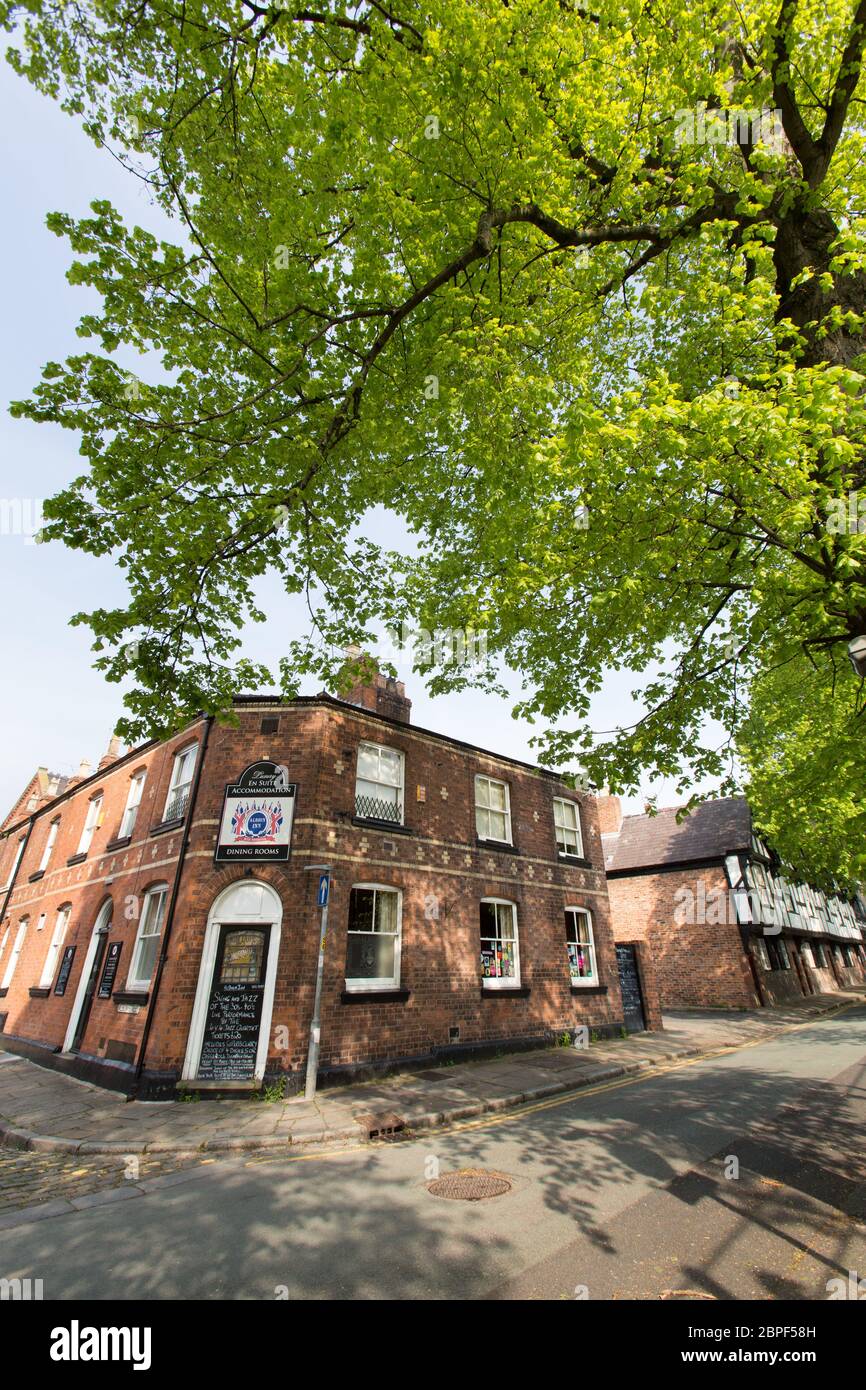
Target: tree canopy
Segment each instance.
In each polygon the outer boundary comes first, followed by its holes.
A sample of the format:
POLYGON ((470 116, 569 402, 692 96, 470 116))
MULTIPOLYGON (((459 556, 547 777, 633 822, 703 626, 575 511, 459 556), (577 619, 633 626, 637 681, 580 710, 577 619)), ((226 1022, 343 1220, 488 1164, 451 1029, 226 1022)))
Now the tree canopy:
MULTIPOLYGON (((77 431, 88 469, 46 507, 46 538, 117 559, 129 579, 128 607, 86 614, 108 679, 134 681, 120 730, 131 738, 170 727, 196 709, 226 712, 232 692, 269 678, 236 655, 239 628, 257 612, 254 583, 275 568, 290 592, 307 594, 320 639, 287 645, 279 666, 287 694, 305 671, 333 676, 333 650, 368 639, 375 619, 485 631, 489 650, 523 675, 522 713, 538 721, 546 756, 562 767, 580 761, 593 783, 631 792, 645 775, 735 785, 738 748, 752 797, 783 854, 813 874, 852 876, 866 868, 862 815, 866 697, 845 656, 848 641, 866 631, 866 514, 863 387, 866 286, 863 50, 866 0, 391 0, 325 1, 317 8, 223 0, 0 0, 13 65, 122 158, 179 226, 173 245, 129 225, 103 200, 81 221, 55 211, 49 223, 75 253, 70 278, 100 291, 102 309, 81 319, 82 353, 48 366, 21 414, 77 431), (592 730, 587 711, 608 670, 639 672, 642 713, 630 729, 592 730), (417 536, 417 552, 395 558, 364 537, 363 518, 374 505, 389 507, 417 536), (160 380, 133 380, 116 361, 121 346, 158 355, 160 380)), ((454 664, 433 670, 433 690, 494 678, 454 664)))

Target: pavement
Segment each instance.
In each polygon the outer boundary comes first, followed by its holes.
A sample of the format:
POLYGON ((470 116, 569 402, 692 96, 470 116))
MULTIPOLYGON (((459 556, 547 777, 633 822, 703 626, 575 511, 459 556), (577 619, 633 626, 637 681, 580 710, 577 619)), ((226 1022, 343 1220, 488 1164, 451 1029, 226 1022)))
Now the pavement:
POLYGON ((749 1011, 691 1010, 666 1013, 663 1030, 592 1044, 585 1050, 557 1046, 483 1061, 444 1064, 432 1069, 399 1072, 379 1080, 322 1090, 315 1100, 205 1099, 159 1102, 128 1101, 125 1097, 45 1068, 8 1052, 0 1051, 0 1146, 9 1149, 84 1156, 170 1156, 179 1162, 215 1152, 281 1150, 300 1145, 338 1145, 428 1130, 542 1100, 689 1057, 717 1055, 733 1047, 765 1039, 863 1001, 866 988, 806 998, 785 1007, 749 1011))
MULTIPOLYGON (((858 1298, 866 1263, 866 1003, 852 1001, 824 1017, 801 1013, 755 1021, 697 1017, 668 1021, 711 1040, 715 1050, 435 1129, 398 1133, 391 1142, 306 1145, 223 1153, 87 1156, 0 1149, 0 1179, 6 1162, 58 1175, 40 1204, 0 1216, 0 1275, 43 1282, 45 1300, 227 1300, 702 1300, 769 1300, 767 1323, 772 1328, 802 1321, 798 1315, 771 1314, 772 1301, 858 1298), (479 1200, 459 1200, 452 1186, 470 1179, 498 1186, 479 1200), (160 1163, 188 1166, 161 1172, 160 1163)), ((818 1361, 848 1343, 829 1327, 825 1347, 819 1323, 818 1361)))

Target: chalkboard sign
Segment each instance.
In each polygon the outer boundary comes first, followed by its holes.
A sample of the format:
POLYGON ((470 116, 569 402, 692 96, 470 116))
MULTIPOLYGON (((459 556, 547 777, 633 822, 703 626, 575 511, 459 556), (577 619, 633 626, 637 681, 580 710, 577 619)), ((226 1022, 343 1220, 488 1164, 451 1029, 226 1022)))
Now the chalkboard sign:
POLYGON ((63 954, 60 967, 54 989, 54 995, 64 995, 66 990, 76 949, 76 945, 66 946, 63 954))
POLYGON ((122 948, 122 942, 115 942, 108 945, 105 963, 98 991, 98 998, 107 999, 111 997, 122 948))
POLYGON ((199 1079, 248 1080, 254 1076, 262 1008, 263 985, 244 982, 221 982, 214 987, 210 1000, 198 1073, 199 1079))

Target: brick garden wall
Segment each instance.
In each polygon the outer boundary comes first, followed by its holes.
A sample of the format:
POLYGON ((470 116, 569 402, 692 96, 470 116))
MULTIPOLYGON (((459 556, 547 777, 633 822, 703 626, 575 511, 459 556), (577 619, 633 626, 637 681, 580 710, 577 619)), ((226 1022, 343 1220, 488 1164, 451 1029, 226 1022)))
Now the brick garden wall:
POLYGON ((653 960, 662 1007, 715 1007, 752 1008, 759 1002, 736 923, 679 923, 676 915, 684 900, 679 890, 691 891, 697 908, 699 881, 703 884, 704 901, 712 904, 716 890, 727 894, 727 880, 722 865, 645 873, 609 878, 608 885, 616 941, 645 943, 646 952, 653 960))

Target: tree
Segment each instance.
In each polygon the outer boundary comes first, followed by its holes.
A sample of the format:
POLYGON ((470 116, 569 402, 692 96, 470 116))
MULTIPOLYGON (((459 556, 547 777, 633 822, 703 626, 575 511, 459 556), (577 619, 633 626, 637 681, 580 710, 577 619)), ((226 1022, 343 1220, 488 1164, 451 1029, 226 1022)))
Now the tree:
MULTIPOLYGON (((810 756, 830 779, 838 722, 862 740, 864 691, 844 664, 847 641, 866 630, 865 533, 846 522, 863 486, 864 194, 862 107, 866 0, 588 3, 584 0, 331 0, 317 9, 251 3, 1 3, 7 26, 26 15, 13 64, 119 152, 183 229, 173 246, 126 225, 104 201, 82 222, 51 215, 77 256, 70 276, 101 291, 103 310, 81 321, 93 349, 48 368, 22 413, 79 430, 89 471, 46 506, 46 537, 117 557, 129 575, 129 607, 87 615, 109 680, 136 679, 121 730, 130 737, 171 725, 196 707, 225 712, 231 692, 265 674, 233 659, 238 624, 257 613, 252 585, 274 566, 290 591, 307 593, 322 641, 290 645, 280 666, 287 694, 304 670, 332 674, 329 648, 367 639, 374 617, 486 630, 489 650, 524 673, 523 713, 551 724, 542 746, 561 765, 578 756, 595 783, 632 791, 642 775, 735 780, 734 751, 759 688, 759 721, 779 732, 778 752, 796 770, 802 701, 833 703, 809 735, 810 756), (609 668, 645 672, 640 720, 630 729, 593 733, 585 715, 609 668), (418 534, 418 554, 396 559, 357 535, 373 504, 388 506, 418 534), (166 379, 139 385, 113 359, 122 344, 160 355, 166 379)), ((741 743, 756 798, 779 781, 745 736, 741 743)), ((453 665, 434 672, 437 690, 484 678, 453 665)), ((807 851, 792 821, 779 828, 781 850, 807 851)), ((839 804, 859 804, 863 789, 850 784, 839 804)))

